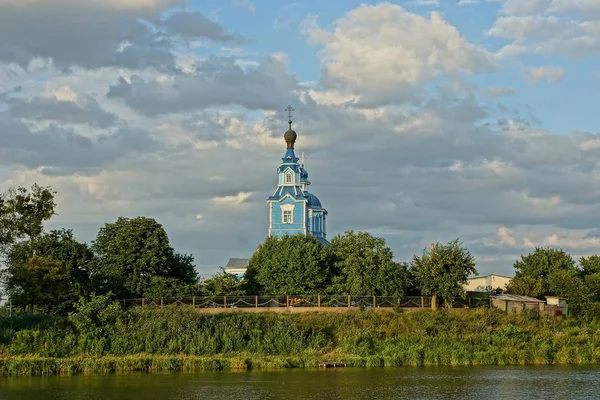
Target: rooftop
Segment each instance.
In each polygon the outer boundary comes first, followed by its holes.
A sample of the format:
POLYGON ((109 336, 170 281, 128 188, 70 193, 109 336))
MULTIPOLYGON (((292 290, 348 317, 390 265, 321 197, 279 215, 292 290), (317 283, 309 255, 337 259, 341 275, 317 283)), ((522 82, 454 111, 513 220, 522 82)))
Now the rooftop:
POLYGON ((243 258, 230 258, 226 266, 226 268, 244 268, 248 267, 249 261, 249 259, 243 258))
POLYGON ((527 303, 544 303, 544 301, 539 299, 527 296, 508 294, 499 294, 497 295, 491 295, 490 298, 507 301, 511 301, 527 303))

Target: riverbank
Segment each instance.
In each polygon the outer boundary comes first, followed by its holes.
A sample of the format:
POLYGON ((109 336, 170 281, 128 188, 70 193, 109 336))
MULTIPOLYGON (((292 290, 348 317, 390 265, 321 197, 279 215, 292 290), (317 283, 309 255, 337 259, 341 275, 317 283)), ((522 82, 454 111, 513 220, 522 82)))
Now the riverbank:
POLYGON ((343 362, 350 367, 437 366, 571 364, 600 364, 600 323, 571 319, 538 317, 524 313, 507 314, 495 309, 474 309, 455 312, 445 310, 404 313, 372 313, 363 311, 341 314, 318 312, 293 315, 269 314, 236 314, 202 315, 184 307, 170 307, 163 310, 128 310, 104 319, 79 321, 75 319, 65 320, 39 321, 27 328, 23 322, 11 331, 3 331, 3 344, 0 348, 0 375, 40 375, 123 372, 128 371, 182 371, 272 369, 317 367, 322 361, 343 362))

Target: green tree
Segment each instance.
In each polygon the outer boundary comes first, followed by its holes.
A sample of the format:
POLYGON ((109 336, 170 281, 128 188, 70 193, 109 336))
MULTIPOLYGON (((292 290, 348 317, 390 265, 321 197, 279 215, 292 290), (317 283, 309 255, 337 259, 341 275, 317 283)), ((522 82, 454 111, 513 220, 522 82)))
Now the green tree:
POLYGON ((49 187, 44 187, 34 184, 30 190, 24 187, 12 188, 2 196, 0 203, 0 249, 6 253, 11 245, 21 239, 26 238, 33 238, 39 236, 43 231, 43 223, 51 218, 55 213, 55 209, 56 205, 54 199, 55 192, 49 187))
POLYGON ((399 296, 403 295, 408 286, 409 278, 407 264, 393 262, 393 252, 387 247, 384 239, 374 237, 366 232, 347 231, 344 235, 339 235, 332 239, 329 249, 334 257, 334 268, 335 274, 331 291, 336 294, 360 296, 399 296))
POLYGON ((593 274, 600 273, 600 256, 596 255, 592 255, 588 257, 581 257, 579 260, 579 264, 581 268, 582 273, 584 276, 593 274))
POLYGON ((59 261, 49 256, 33 256, 24 261, 11 266, 11 273, 6 281, 6 287, 10 294, 14 305, 23 307, 28 306, 34 306, 39 310, 51 313, 59 313, 65 310, 72 302, 75 296, 74 290, 70 283, 69 275, 65 266, 59 261))
POLYGON ((54 230, 48 233, 44 233, 28 241, 24 241, 13 245, 9 252, 7 259, 7 268, 3 273, 9 280, 15 268, 17 269, 30 258, 34 256, 47 256, 62 263, 66 270, 73 293, 78 297, 86 295, 89 284, 89 268, 90 264, 93 259, 93 254, 87 244, 78 242, 75 238, 71 230, 61 229, 63 230, 54 230))
POLYGON ((574 276, 578 275, 578 270, 572 257, 566 253, 562 249, 542 248, 536 248, 533 252, 525 256, 515 262, 514 267, 516 270, 515 276, 508 286, 507 291, 509 293, 539 297, 551 294, 550 286, 548 278, 551 274, 557 271, 562 271, 570 276, 574 276))
POLYGON ((153 285, 153 278, 157 277, 174 279, 183 285, 196 284, 197 277, 191 256, 177 254, 170 245, 168 237, 163 227, 152 218, 140 217, 131 219, 120 217, 116 222, 107 224, 101 229, 91 247, 96 257, 92 267, 92 276, 94 285, 99 293, 113 292, 119 298, 144 297, 153 285))
POLYGON ((315 294, 322 293, 329 286, 331 279, 331 259, 330 252, 325 248, 313 237, 306 237, 302 235, 275 237, 269 237, 258 248, 250 259, 244 282, 247 293, 254 295, 258 294, 277 295, 292 294, 296 295, 315 294))
POLYGON ((437 309, 437 297, 441 296, 447 301, 451 301, 458 296, 466 296, 462 285, 466 284, 469 276, 477 273, 474 259, 467 249, 457 239, 446 244, 435 243, 430 250, 425 249, 422 256, 414 256, 411 265, 411 269, 417 284, 423 294, 432 296, 432 309, 437 309))
POLYGON ((203 295, 212 296, 239 295, 245 294, 242 286, 242 282, 236 276, 226 273, 220 273, 202 282, 202 291, 203 295))

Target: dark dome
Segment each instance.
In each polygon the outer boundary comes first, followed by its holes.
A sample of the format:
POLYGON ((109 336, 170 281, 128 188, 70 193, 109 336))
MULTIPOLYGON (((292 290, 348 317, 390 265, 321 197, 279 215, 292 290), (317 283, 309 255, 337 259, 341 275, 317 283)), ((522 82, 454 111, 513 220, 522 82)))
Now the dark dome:
POLYGON ((308 179, 308 173, 305 168, 302 168, 301 173, 301 179, 305 180, 308 179))
POLYGON ((286 147, 290 148, 294 148, 294 144, 297 138, 297 133, 293 130, 291 129, 291 125, 289 130, 285 132, 284 137, 285 140, 288 146, 286 147))
POLYGON ((308 193, 305 194, 308 199, 308 206, 311 208, 322 208, 321 202, 320 201, 314 194, 306 192, 308 193))

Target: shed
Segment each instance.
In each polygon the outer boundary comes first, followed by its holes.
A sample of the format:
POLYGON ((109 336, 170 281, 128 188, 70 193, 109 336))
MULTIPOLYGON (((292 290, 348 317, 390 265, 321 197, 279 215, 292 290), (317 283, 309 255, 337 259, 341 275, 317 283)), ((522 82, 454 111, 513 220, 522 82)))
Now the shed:
POLYGON ((499 294, 490 296, 492 306, 503 310, 507 312, 515 311, 516 312, 524 310, 529 310, 538 312, 542 309, 545 302, 536 298, 526 296, 509 294, 499 294))
POLYGON ((546 308, 550 310, 556 310, 555 314, 561 314, 567 317, 568 313, 568 309, 567 298, 555 296, 545 296, 546 300, 546 308))

